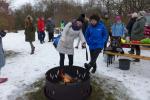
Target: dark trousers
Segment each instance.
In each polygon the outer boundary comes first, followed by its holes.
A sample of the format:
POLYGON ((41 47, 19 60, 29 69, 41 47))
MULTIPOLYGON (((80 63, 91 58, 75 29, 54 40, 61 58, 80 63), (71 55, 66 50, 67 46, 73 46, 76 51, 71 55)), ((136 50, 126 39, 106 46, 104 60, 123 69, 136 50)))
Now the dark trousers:
POLYGON ((40 32, 38 31, 37 30, 38 40, 40 40, 40 32))
POLYGON ((109 38, 109 36, 104 44, 104 51, 107 47, 107 45, 109 38))
POLYGON ((48 32, 48 35, 49 41, 53 41, 54 33, 55 32, 48 32))
POLYGON ((132 45, 131 48, 131 52, 135 53, 134 52, 136 49, 136 55, 140 55, 141 53, 140 46, 138 45, 132 45))
POLYGON ((41 43, 43 43, 45 38, 45 32, 39 32, 39 38, 41 43))
POLYGON ((33 42, 29 42, 31 47, 31 54, 34 54, 35 49, 35 45, 34 47, 33 42))
POLYGON ((96 67, 96 62, 98 57, 101 52, 102 49, 96 49, 94 50, 90 50, 90 52, 91 60, 89 64, 93 67, 96 67))
MULTIPOLYGON (((65 54, 60 53, 60 67, 64 67, 65 54)), ((73 66, 73 55, 68 55, 69 61, 69 66, 73 66)))
POLYGON ((29 42, 29 43, 31 47, 31 51, 34 47, 35 48, 33 44, 33 42, 29 42))

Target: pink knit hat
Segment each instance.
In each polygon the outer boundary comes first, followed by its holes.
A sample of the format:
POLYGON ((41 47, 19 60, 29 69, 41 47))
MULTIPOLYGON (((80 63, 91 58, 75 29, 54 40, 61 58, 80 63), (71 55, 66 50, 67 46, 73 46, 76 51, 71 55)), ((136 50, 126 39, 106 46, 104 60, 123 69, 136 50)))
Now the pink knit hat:
POLYGON ((121 16, 116 16, 115 19, 115 21, 120 21, 121 20, 121 16))

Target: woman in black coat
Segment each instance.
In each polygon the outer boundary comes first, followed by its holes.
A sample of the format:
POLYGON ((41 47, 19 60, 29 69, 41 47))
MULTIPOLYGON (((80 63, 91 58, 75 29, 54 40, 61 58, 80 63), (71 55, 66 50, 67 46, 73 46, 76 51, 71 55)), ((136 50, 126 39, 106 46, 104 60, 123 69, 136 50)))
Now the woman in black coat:
MULTIPOLYGON (((135 12, 136 13, 133 13, 129 22, 127 25, 128 35, 130 38, 131 40, 131 33, 134 23, 135 23, 138 16, 139 15, 135 12)), ((131 54, 135 53, 134 52, 133 46, 129 52, 131 54)))

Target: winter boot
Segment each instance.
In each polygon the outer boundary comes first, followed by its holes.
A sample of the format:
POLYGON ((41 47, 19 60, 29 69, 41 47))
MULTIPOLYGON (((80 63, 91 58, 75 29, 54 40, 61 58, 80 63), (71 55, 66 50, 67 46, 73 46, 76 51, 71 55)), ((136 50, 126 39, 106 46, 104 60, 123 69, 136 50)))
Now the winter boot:
POLYGON ((78 49, 78 46, 74 47, 77 49, 78 49))
POLYGON ((34 46, 31 51, 31 55, 34 54, 35 48, 34 46))
POLYGON ((93 66, 93 68, 91 72, 94 74, 96 72, 97 66, 95 66, 97 65, 93 66))
POLYGON ((91 71, 89 70, 93 67, 89 64, 85 63, 84 66, 88 72, 89 71, 91 71))

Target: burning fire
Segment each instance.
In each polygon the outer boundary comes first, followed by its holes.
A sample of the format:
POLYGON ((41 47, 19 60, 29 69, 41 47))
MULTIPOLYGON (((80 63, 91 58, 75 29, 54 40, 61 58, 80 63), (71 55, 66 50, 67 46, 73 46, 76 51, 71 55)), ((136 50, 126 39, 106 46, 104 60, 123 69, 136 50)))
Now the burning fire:
POLYGON ((70 83, 74 81, 74 79, 69 75, 65 73, 64 74, 64 70, 61 70, 60 73, 60 77, 61 77, 63 82, 66 83, 70 83))

